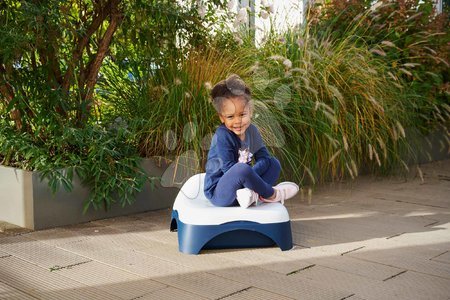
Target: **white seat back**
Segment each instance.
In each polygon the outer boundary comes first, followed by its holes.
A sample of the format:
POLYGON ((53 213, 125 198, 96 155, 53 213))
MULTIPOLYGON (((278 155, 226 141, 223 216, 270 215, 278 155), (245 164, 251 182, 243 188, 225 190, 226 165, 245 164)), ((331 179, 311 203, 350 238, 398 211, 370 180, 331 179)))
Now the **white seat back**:
POLYGON ((200 173, 191 177, 184 183, 179 192, 175 200, 174 209, 177 207, 177 202, 181 201, 198 200, 207 200, 203 190, 204 186, 204 181, 205 173, 200 173))

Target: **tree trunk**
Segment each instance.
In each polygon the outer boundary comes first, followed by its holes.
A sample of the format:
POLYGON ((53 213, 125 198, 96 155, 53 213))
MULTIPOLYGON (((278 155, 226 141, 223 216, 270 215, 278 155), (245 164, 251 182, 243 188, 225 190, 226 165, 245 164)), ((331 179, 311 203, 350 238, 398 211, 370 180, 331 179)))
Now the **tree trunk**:
POLYGON ((75 44, 75 48, 72 53, 72 58, 68 65, 68 68, 63 78, 62 89, 65 93, 68 93, 72 82, 73 73, 76 65, 77 65, 82 57, 84 49, 89 45, 89 41, 92 35, 97 31, 108 15, 107 9, 112 6, 110 0, 105 6, 98 8, 98 10, 93 18, 93 20, 83 36, 76 39, 75 44))
POLYGON ((91 24, 88 27, 85 34, 77 39, 75 47, 73 51, 71 60, 65 73, 62 80, 62 91, 66 94, 68 94, 73 83, 73 79, 76 66, 80 67, 77 75, 78 87, 81 93, 81 101, 79 109, 77 112, 77 121, 81 127, 88 119, 92 105, 92 100, 94 89, 102 62, 108 52, 111 41, 124 16, 120 7, 122 0, 109 0, 105 5, 96 7, 96 11, 91 24), (83 65, 83 53, 88 50, 92 49, 91 39, 95 32, 97 32, 101 26, 109 16, 109 23, 105 33, 99 42, 97 52, 87 64, 85 68, 83 65))
POLYGON ((95 85, 97 81, 99 71, 102 63, 109 49, 110 44, 113 36, 123 18, 123 14, 119 11, 117 6, 120 1, 117 1, 116 5, 113 9, 112 14, 109 25, 104 35, 100 41, 97 53, 93 59, 88 65, 86 71, 86 77, 84 92, 85 92, 84 99, 86 103, 86 109, 83 113, 82 117, 82 121, 85 121, 89 115, 92 105, 92 99, 95 85))
MULTIPOLYGON (((0 65, 0 76, 1 74, 0 83, 0 93, 5 101, 5 105, 8 106, 13 99, 14 97, 14 91, 11 85, 7 82, 6 75, 6 70, 3 65, 0 65)), ((23 126, 20 111, 16 109, 12 109, 10 113, 11 118, 14 122, 17 130, 21 130, 23 126)))

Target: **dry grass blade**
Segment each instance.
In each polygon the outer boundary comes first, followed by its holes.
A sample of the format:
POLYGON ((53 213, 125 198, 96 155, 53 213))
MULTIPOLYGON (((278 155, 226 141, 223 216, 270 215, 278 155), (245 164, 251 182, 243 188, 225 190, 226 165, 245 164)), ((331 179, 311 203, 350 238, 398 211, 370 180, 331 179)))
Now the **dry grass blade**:
POLYGON ((332 155, 332 156, 328 161, 329 164, 333 162, 336 157, 340 154, 341 150, 338 150, 337 152, 332 155))

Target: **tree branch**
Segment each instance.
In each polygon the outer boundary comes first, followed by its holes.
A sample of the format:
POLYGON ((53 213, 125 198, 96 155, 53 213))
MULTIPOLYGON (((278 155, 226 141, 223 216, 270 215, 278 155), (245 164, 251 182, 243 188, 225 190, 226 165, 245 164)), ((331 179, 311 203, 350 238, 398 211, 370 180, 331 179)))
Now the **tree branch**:
POLYGON ((72 58, 68 65, 68 68, 65 73, 64 77, 62 81, 62 90, 67 93, 69 91, 71 80, 75 67, 81 58, 84 50, 88 44, 91 37, 98 29, 103 22, 106 18, 107 14, 107 10, 111 7, 111 0, 102 7, 98 6, 92 22, 88 28, 85 34, 77 39, 75 48, 72 53, 72 58))
MULTIPOLYGON (((112 2, 111 12, 111 17, 109 25, 100 41, 97 53, 93 59, 89 63, 87 67, 86 78, 86 83, 84 91, 85 93, 84 97, 83 97, 87 104, 85 114, 87 115, 89 113, 91 105, 91 100, 93 93, 95 85, 97 81, 98 72, 105 57, 108 52, 111 41, 113 36, 119 25, 123 19, 123 12, 119 8, 120 0, 116 0, 112 2)), ((82 120, 86 118, 86 116, 82 116, 82 120)))
MULTIPOLYGON (((0 72, 1 76, 0 81, 0 93, 3 97, 5 104, 8 105, 13 99, 15 95, 14 96, 14 91, 12 86, 10 85, 6 79, 6 70, 2 63, 1 65, 0 63, 0 72)), ((15 109, 12 109, 10 113, 11 117, 11 118, 14 122, 16 126, 16 129, 21 130, 23 126, 21 118, 21 114, 19 110, 15 109)))

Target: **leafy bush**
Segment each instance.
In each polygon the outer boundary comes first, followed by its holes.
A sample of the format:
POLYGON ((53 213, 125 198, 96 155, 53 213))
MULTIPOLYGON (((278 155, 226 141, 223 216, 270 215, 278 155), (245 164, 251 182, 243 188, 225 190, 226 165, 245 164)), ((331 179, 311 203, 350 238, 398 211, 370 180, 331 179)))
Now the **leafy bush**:
POLYGON ((129 123, 129 128, 106 129, 110 123, 118 127, 117 117, 107 119, 108 115, 125 115, 127 109, 119 106, 115 108, 103 106, 99 94, 112 88, 98 89, 97 80, 104 78, 102 67, 105 60, 115 66, 133 60, 139 72, 152 76, 155 69, 174 67, 184 55, 181 42, 191 45, 201 45, 209 33, 206 25, 216 19, 213 12, 222 1, 209 1, 203 10, 199 10, 195 1, 185 2, 181 5, 174 1, 113 0, 107 1, 26 1, 9 0, 0 2, 0 164, 38 171, 48 180, 51 188, 55 191, 61 186, 71 190, 74 171, 92 191, 85 205, 85 210, 91 206, 108 208, 118 198, 122 205, 132 202, 134 192, 140 190, 148 177, 139 166, 138 138, 135 133, 143 130, 142 117, 132 121, 123 119, 129 123), (173 66, 167 65, 168 58, 173 58, 173 66))
POLYGON ((0 164, 39 172, 42 180, 48 180, 51 191, 56 192, 61 186, 70 191, 73 187, 71 182, 75 173, 82 182, 92 190, 85 202, 84 211, 91 207, 109 209, 113 203, 118 201, 122 206, 132 203, 136 192, 140 192, 147 180, 153 182, 154 178, 150 178, 140 166, 141 159, 136 150, 136 144, 134 134, 119 120, 108 131, 98 126, 90 126, 83 128, 67 127, 47 129, 41 132, 38 138, 25 132, 19 134, 10 126, 3 122, 0 127, 0 164))
MULTIPOLYGON (((156 70, 153 76, 147 76, 135 66, 136 62, 130 61, 122 66, 109 65, 104 72, 104 77, 99 85, 104 106, 112 108, 104 115, 105 120, 112 120, 118 117, 128 120, 134 120, 139 122, 139 151, 144 157, 161 156, 170 159, 174 159, 189 151, 194 151, 198 160, 203 162, 206 157, 211 135, 219 121, 209 99, 210 86, 232 73, 244 74, 245 65, 240 64, 238 57, 227 55, 211 45, 192 49, 178 64, 175 60, 168 62, 168 67, 156 70)), ((198 171, 197 166, 191 166, 198 171)))
POLYGON ((405 138, 409 127, 418 127, 425 130, 440 126, 447 130, 450 117, 448 73, 448 18, 433 15, 431 1, 381 1, 374 7, 366 0, 330 1, 310 15, 308 28, 293 28, 278 36, 273 29, 262 45, 255 47, 252 30, 229 31, 223 22, 228 16, 215 14, 216 8, 224 6, 224 1, 190 1, 181 5, 174 1, 113 0, 105 2, 47 1, 44 6, 32 1, 9 0, 0 4, 0 164, 38 171, 55 192, 60 186, 70 190, 74 173, 93 191, 84 207, 107 208, 118 199, 124 205, 132 201, 133 196, 149 178, 139 166, 140 157, 161 156, 175 161, 175 173, 180 163, 198 173, 203 167, 212 135, 219 121, 209 101, 209 88, 233 72, 242 76, 252 88, 255 101, 254 121, 260 129, 267 144, 284 162, 285 177, 305 182, 357 176, 361 169, 373 171, 388 171, 400 165, 407 167, 402 154, 413 151, 405 138), (216 33, 209 30, 210 24, 216 24, 216 33))

